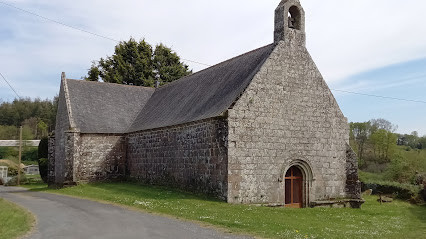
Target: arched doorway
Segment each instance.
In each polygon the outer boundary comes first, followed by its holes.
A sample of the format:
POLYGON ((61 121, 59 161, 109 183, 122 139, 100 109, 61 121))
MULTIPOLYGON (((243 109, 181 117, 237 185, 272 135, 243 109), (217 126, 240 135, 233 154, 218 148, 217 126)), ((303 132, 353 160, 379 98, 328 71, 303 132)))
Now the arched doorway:
POLYGON ((299 208, 303 207, 303 203, 304 181, 303 174, 300 168, 296 166, 291 166, 287 171, 285 175, 285 207, 298 208, 299 208))

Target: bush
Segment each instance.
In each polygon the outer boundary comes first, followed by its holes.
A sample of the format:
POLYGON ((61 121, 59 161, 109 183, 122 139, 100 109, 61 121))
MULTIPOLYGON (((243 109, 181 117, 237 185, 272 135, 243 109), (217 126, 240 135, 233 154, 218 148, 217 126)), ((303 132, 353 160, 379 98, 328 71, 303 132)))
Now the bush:
POLYGON ((409 184, 403 184, 396 182, 382 181, 378 181, 376 182, 362 182, 362 191, 364 191, 368 189, 372 189, 373 190, 373 194, 390 194, 394 196, 396 198, 404 200, 413 200, 417 203, 420 199, 420 192, 423 188, 420 186, 409 184))
POLYGON ((38 148, 36 147, 25 147, 27 148, 23 148, 22 156, 21 160, 24 161, 37 161, 38 159, 38 148))
POLYGON ((47 137, 43 137, 40 141, 38 148, 38 159, 44 158, 48 158, 48 139, 47 137))
POLYGON ((391 162, 388 166, 385 173, 387 180, 400 182, 401 183, 412 183, 414 179, 416 170, 416 167, 411 162, 401 155, 395 155, 391 162))
POLYGON ((422 196, 424 201, 426 202, 426 185, 424 185, 424 187, 422 191, 421 192, 421 196, 422 196))
POLYGON ((17 149, 14 147, 0 147, 0 159, 4 159, 12 157, 18 157, 18 153, 19 153, 17 149))
MULTIPOLYGON (((7 166, 8 168, 8 176, 14 176, 18 174, 18 165, 12 161, 16 161, 16 159, 11 159, 13 160, 2 160, 2 162, 0 162, 0 166, 7 166)), ((21 170, 21 174, 25 173, 24 172, 22 168, 21 170)))
MULTIPOLYGON (((6 186, 17 186, 18 177, 16 176, 12 177, 5 185, 6 186)), ((24 175, 21 175, 20 179, 20 183, 21 185, 24 184, 28 184, 29 182, 28 178, 24 175)))
POLYGON ((39 164, 39 169, 40 175, 44 183, 47 183, 48 169, 48 159, 46 158, 40 158, 38 162, 39 164))

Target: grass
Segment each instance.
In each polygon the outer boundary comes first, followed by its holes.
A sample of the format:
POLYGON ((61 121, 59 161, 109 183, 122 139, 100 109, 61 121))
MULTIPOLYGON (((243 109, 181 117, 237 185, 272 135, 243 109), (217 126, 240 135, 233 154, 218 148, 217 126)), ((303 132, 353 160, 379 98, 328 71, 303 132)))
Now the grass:
POLYGON ((22 161, 23 164, 27 166, 30 165, 38 165, 38 161, 34 160, 25 160, 27 161, 22 161))
POLYGON ((24 235, 31 229, 35 219, 30 213, 19 207, 1 198, 0 199, 0 239, 10 239, 19 237, 24 235))
POLYGON ((172 189, 129 183, 96 183, 94 184, 84 184, 77 186, 58 190, 48 189, 42 185, 33 188, 33 190, 50 192, 85 198, 132 207, 148 212, 161 214, 216 226, 232 232, 247 233, 265 238, 423 238, 426 233, 426 207, 413 205, 397 200, 389 204, 378 204, 376 196, 368 196, 361 210, 346 208, 339 209, 323 208, 290 209, 286 208, 274 208, 249 205, 232 205, 203 196, 188 193, 172 189))

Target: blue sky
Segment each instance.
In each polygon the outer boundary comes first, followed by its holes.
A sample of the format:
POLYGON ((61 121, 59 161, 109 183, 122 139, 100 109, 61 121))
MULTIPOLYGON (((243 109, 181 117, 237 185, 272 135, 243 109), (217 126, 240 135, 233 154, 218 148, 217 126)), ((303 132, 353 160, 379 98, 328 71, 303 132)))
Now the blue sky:
POLYGON ((340 81, 329 83, 329 87, 333 89, 343 90, 341 91, 333 91, 334 95, 346 117, 350 120, 356 122, 360 122, 375 118, 384 118, 399 126, 397 132, 410 133, 417 130, 421 135, 426 134, 426 58, 395 64, 356 74, 348 77, 340 81), (425 103, 408 101, 398 100, 346 93, 342 91, 358 92, 364 94, 390 97, 400 99, 405 99, 424 102, 425 103))
MULTIPOLYGON (((119 40, 127 40, 131 36, 137 39, 144 38, 152 44, 163 43, 171 47, 183 58, 208 64, 214 64, 272 42, 274 11, 280 0, 263 1, 253 0, 191 0, 173 1, 123 0, 119 1, 97 0, 52 1, 46 0, 0 0, 0 71, 18 92, 22 96, 28 97, 51 98, 58 93, 61 71, 66 72, 68 78, 78 79, 85 75, 92 61, 112 54, 116 42, 71 29, 2 4, 6 3, 78 28, 119 40)), ((426 69, 426 30, 424 30, 426 2, 421 0, 374 0, 343 1, 335 0, 300 0, 306 14, 307 47, 330 88, 391 97, 426 101, 426 69)), ((384 118, 399 126, 397 132, 408 133, 416 130, 422 135, 426 135, 426 104, 355 95, 339 92, 333 92, 341 108, 350 121, 366 121, 373 118, 384 118)), ((15 95, 1 78, 0 80, 0 101, 12 101, 15 95)), ((205 66, 185 61, 195 71, 202 70, 205 66)))

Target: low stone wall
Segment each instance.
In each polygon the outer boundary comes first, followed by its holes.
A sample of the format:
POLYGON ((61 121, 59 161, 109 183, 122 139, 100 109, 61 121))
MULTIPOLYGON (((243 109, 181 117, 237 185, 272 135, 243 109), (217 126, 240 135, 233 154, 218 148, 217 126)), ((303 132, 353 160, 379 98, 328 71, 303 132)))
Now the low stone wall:
POLYGON ((127 153, 129 173, 131 177, 144 182, 178 187, 187 190, 202 192, 226 200, 227 192, 227 178, 228 174, 227 163, 227 145, 228 125, 226 119, 218 118, 209 119, 165 128, 143 131, 129 134, 127 141, 128 148, 127 153))
POLYGON ((361 206, 365 201, 361 199, 341 199, 339 200, 319 201, 315 201, 311 202, 310 207, 316 207, 335 208, 361 208, 361 206))
POLYGON ((74 181, 99 181, 121 179, 125 176, 126 157, 125 136, 118 134, 80 134, 77 146, 78 150, 75 151, 73 169, 74 167, 74 181))

